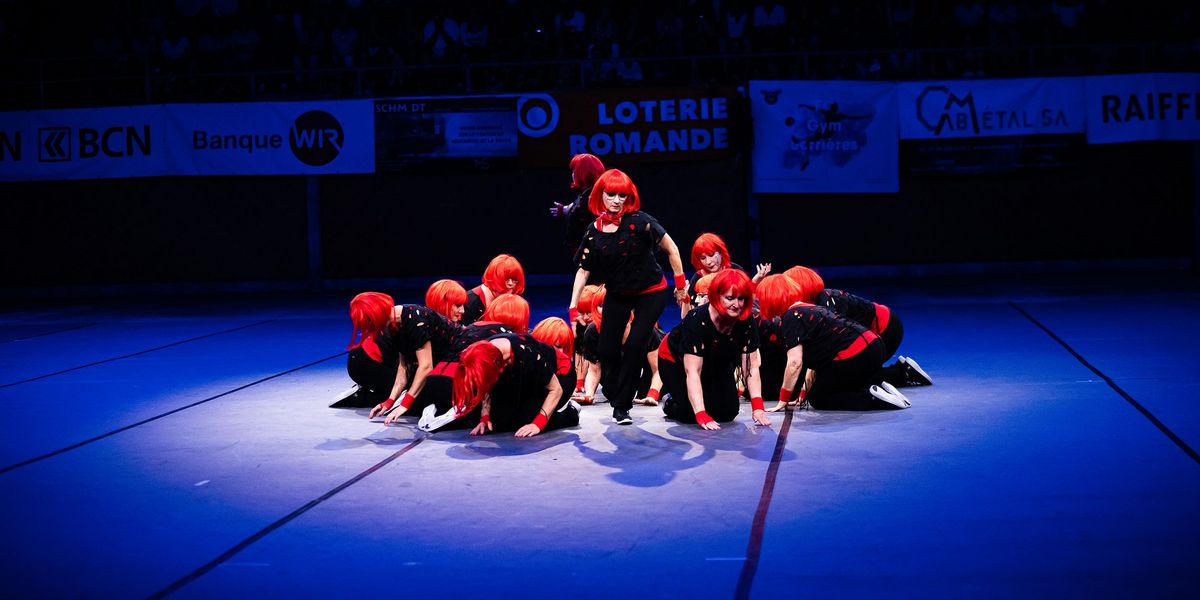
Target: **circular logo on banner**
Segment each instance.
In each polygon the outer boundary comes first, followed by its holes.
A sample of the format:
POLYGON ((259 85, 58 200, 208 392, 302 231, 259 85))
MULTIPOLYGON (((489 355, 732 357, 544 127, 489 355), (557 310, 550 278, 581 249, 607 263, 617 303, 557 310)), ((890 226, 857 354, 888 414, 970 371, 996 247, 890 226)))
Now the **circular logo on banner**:
POLYGON ((517 106, 518 126, 521 133, 528 137, 544 137, 550 133, 556 128, 559 118, 559 108, 555 100, 549 94, 530 94, 519 97, 517 106))
POLYGON ((295 121, 289 133, 290 148, 298 160, 307 165, 316 167, 325 165, 333 161, 340 153, 344 140, 344 133, 340 122, 330 113, 318 109, 301 114, 295 121))

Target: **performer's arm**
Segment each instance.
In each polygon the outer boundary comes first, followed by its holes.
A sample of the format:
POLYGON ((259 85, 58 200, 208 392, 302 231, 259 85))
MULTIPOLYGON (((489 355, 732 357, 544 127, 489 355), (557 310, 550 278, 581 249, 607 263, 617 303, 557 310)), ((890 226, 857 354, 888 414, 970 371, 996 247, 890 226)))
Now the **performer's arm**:
POLYGON ((721 428, 705 411, 701 374, 703 366, 703 358, 697 355, 685 354, 683 359, 686 378, 686 385, 689 401, 696 415, 697 423, 702 429, 713 430, 721 428))
POLYGON ((545 430, 545 428, 562 395, 562 390, 557 377, 552 375, 546 387, 547 393, 545 400, 533 422, 522 427, 515 434, 516 437, 531 437, 545 430))

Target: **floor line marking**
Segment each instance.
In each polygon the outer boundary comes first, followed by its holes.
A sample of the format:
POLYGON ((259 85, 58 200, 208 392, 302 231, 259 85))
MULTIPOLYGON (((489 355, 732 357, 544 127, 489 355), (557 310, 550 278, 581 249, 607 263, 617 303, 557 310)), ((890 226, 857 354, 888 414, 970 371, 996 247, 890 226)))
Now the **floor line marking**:
POLYGON ((345 351, 284 371, 268 376, 221 393, 166 412, 76 443, 60 449, 0 468, 0 476, 16 469, 69 451, 92 443, 145 424, 182 411, 237 392, 253 386, 345 355, 345 351))
POLYGON ((258 541, 325 501, 377 471, 384 466, 397 459, 422 442, 426 438, 419 437, 376 464, 336 487, 256 532, 217 557, 159 591, 149 596, 150 599, 164 598, 206 574, 258 541))
POLYGON ((100 323, 90 322, 89 323, 75 324, 59 329, 10 340, 0 341, 0 344, 4 344, 20 342, 24 341, 57 334, 95 326, 100 323))
POLYGON ((1089 362, 1066 342, 1015 302, 1011 301, 1007 303, 1062 346, 1082 364, 1098 376, 1105 382, 1190 457, 1200 465, 1200 455, 1166 425, 1141 404, 1125 391, 1112 379, 1089 362))
POLYGON ((101 360, 22 380, 4 384, 0 384, 0 389, 6 388, 51 377, 86 368, 137 356, 191 342, 253 327, 274 321, 276 319, 269 319, 229 329, 219 331, 183 340, 117 357, 101 360))
POLYGON ((785 447, 793 416, 793 409, 788 408, 780 430, 764 482, 760 498, 753 521, 745 559, 738 581, 735 596, 736 600, 748 600, 760 557, 766 518, 773 495, 779 467, 785 447))

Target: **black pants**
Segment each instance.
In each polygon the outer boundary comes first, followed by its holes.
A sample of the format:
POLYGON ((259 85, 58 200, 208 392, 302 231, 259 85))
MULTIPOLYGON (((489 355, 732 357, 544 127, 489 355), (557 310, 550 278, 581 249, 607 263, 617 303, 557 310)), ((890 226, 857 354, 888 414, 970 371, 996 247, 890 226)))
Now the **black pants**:
MULTIPOLYGON (((734 374, 735 363, 706 359, 701 370, 701 385, 704 397, 705 412, 717 422, 730 422, 737 416, 740 406, 734 374)), ((696 418, 687 393, 686 374, 682 364, 660 358, 659 365, 659 373, 663 383, 663 392, 672 396, 663 403, 664 414, 669 418, 686 423, 696 423, 696 418)))
POLYGON ((371 407, 387 399, 395 382, 398 365, 378 362, 369 357, 363 349, 359 347, 349 351, 347 359, 347 375, 361 388, 356 395, 358 401, 354 402, 354 406, 371 407))
MULTIPOLYGON (((902 322, 895 312, 891 312, 889 318, 887 326, 879 335, 886 345, 884 361, 890 359, 897 352, 904 335, 904 330, 902 322)), ((900 385, 893 382, 891 382, 895 385, 900 385)))
MULTIPOLYGON (((495 432, 513 432, 530 423, 536 418, 546 397, 545 386, 522 386, 510 381, 505 381, 503 374, 501 379, 491 391, 491 405, 489 415, 495 432)), ((579 419, 578 410, 572 405, 568 407, 569 394, 564 393, 560 398, 543 432, 578 425, 579 419)))
POLYGON ((601 329, 598 351, 601 367, 601 381, 605 396, 615 409, 630 410, 638 386, 641 368, 641 363, 645 361, 645 350, 648 339, 669 298, 664 290, 641 295, 628 295, 611 292, 606 295, 602 319, 610 324, 601 329), (622 345, 623 325, 629 320, 631 312, 634 316, 628 336, 622 345))
POLYGON ((781 388, 786 364, 786 353, 780 348, 762 346, 760 350, 760 372, 761 396, 769 405, 777 399, 781 388))
POLYGON ((832 361, 829 366, 817 370, 813 387, 809 391, 807 398, 813 408, 824 410, 869 410, 894 409, 898 407, 874 398, 867 389, 882 380, 883 372, 881 368, 887 351, 882 339, 875 339, 857 354, 847 359, 832 361))

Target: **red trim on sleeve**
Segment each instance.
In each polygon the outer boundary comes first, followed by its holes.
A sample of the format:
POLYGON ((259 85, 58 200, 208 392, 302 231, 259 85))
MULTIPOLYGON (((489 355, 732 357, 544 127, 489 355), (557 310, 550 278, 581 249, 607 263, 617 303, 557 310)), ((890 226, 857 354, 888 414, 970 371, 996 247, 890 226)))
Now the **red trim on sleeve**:
POLYGON ((664 275, 659 283, 642 290, 635 292, 629 295, 644 295, 664 290, 667 288, 667 281, 665 275, 664 275))
POLYGON ((671 353, 667 341, 670 334, 669 332, 668 334, 664 336, 662 341, 658 349, 659 360, 666 360, 673 363, 678 363, 671 353))

